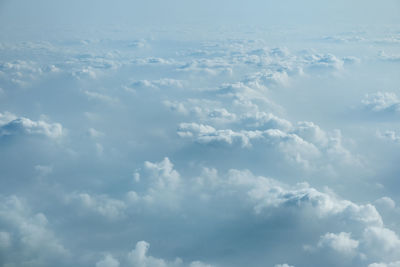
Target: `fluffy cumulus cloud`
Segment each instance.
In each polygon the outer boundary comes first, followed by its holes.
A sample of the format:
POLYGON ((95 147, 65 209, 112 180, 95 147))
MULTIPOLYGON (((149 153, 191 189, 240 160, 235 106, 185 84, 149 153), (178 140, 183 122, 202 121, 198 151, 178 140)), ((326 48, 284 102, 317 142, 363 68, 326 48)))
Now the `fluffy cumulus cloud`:
POLYGON ((188 264, 184 264, 180 258, 177 258, 173 261, 169 262, 162 259, 157 258, 147 255, 150 245, 150 244, 144 241, 139 241, 136 245, 135 249, 130 252, 127 257, 129 262, 132 266, 145 267, 149 266, 160 267, 179 267, 183 266, 192 267, 211 267, 212 265, 205 264, 199 261, 195 261, 188 264))
POLYGON ((42 135, 53 139, 60 138, 63 134, 63 126, 59 123, 50 123, 41 120, 37 121, 33 121, 28 118, 23 117, 19 117, 9 112, 0 113, 0 137, 15 135, 42 135))
POLYGON ((58 69, 53 65, 47 66, 41 66, 37 64, 39 63, 32 61, 17 60, 9 62, 0 62, 0 80, 5 84, 11 87, 15 87, 20 88, 28 87, 40 76, 54 72, 57 72, 58 69))
POLYGON ((378 92, 371 94, 367 94, 363 100, 362 101, 366 108, 374 112, 398 112, 399 108, 400 101, 395 93, 385 92, 378 92))
POLYGON ((272 147, 276 149, 290 161, 296 162, 305 167, 312 167, 312 160, 322 159, 332 161, 348 164, 360 164, 356 156, 342 146, 342 137, 340 131, 335 131, 332 133, 327 133, 318 126, 311 122, 299 122, 297 126, 292 127, 290 122, 283 120, 272 115, 262 114, 255 114, 259 119, 255 125, 259 125, 266 130, 260 130, 258 129, 250 130, 246 128, 239 131, 235 131, 231 129, 224 129, 218 130, 209 125, 193 123, 181 123, 177 131, 178 136, 203 144, 216 145, 221 144, 231 146, 239 146, 243 148, 250 148, 256 143, 259 150, 262 146, 267 150, 272 147))
POLYGON ((399 27, 385 16, 392 27, 381 26, 382 14, 391 14, 394 4, 363 4, 372 27, 345 24, 347 20, 362 21, 344 1, 337 1, 328 9, 315 1, 307 1, 302 4, 252 0, 244 6, 226 1, 181 4, 176 1, 132 4, 125 0, 113 5, 102 1, 71 1, 67 4, 41 0, 34 3, 11 1, 0 5, 0 250, 0 266, 9 267, 87 266, 106 267, 213 267, 268 266, 389 267, 400 266, 400 224, 398 167, 400 135, 397 118, 400 108, 398 65, 399 27), (321 27, 324 21, 330 21, 329 27, 321 27))
POLYGON ((0 261, 3 266, 41 266, 55 263, 59 260, 65 260, 68 256, 68 252, 61 243, 59 239, 55 236, 54 232, 49 229, 49 222, 46 216, 42 213, 33 213, 24 200, 16 196, 1 196, 2 199, 0 207, 0 221, 3 230, 0 235, 1 256, 0 261))
POLYGON ((340 253, 347 254, 354 254, 354 253, 357 248, 359 244, 360 243, 356 240, 351 239, 350 233, 346 233, 342 232, 338 234, 328 233, 327 233, 321 237, 320 241, 318 243, 318 247, 329 247, 336 251, 340 253))
MULTIPOLYGON (((399 239, 393 231, 385 227, 381 216, 372 204, 357 204, 348 200, 342 199, 328 191, 322 192, 303 183, 294 186, 290 186, 275 179, 255 175, 247 170, 230 170, 225 174, 218 174, 217 170, 205 168, 200 174, 192 177, 181 177, 180 173, 174 169, 170 159, 166 158, 159 162, 145 162, 143 170, 139 173, 135 173, 135 183, 139 183, 137 191, 128 191, 120 200, 103 198, 96 199, 84 193, 78 196, 80 201, 85 207, 102 215, 114 218, 118 213, 118 208, 123 208, 127 214, 138 214, 150 220, 157 220, 158 216, 164 217, 165 222, 174 221, 165 212, 190 214, 193 220, 202 220, 202 216, 211 217, 223 211, 229 214, 239 212, 244 208, 251 218, 263 218, 268 221, 269 216, 283 214, 293 221, 301 220, 307 214, 322 223, 330 221, 324 230, 336 229, 337 225, 342 225, 341 230, 354 230, 365 229, 353 235, 348 232, 331 233, 327 232, 321 235, 314 248, 305 250, 318 255, 318 251, 322 249, 329 249, 347 257, 357 257, 363 260, 369 257, 376 259, 390 257, 395 258, 394 254, 398 247, 399 239), (159 209, 164 215, 153 214, 150 209, 159 209), (230 205, 219 207, 218 203, 230 203, 230 205), (196 207, 201 213, 196 212, 192 207, 196 207), (146 210, 142 210, 142 205, 146 205, 146 210)), ((127 257, 133 266, 184 266, 182 260, 178 258, 170 262, 147 255, 149 244, 141 240, 127 257)), ((224 218, 219 215, 208 223, 214 221, 220 223, 235 223, 235 218, 224 218)), ((107 254, 98 264, 116 264, 119 262, 107 254)), ((209 266, 195 261, 189 266, 209 266)), ((301 231, 313 231, 306 226, 301 226, 301 231)), ((300 246, 307 246, 307 244, 300 242, 300 246)), ((87 213, 79 216, 88 216, 87 213)))

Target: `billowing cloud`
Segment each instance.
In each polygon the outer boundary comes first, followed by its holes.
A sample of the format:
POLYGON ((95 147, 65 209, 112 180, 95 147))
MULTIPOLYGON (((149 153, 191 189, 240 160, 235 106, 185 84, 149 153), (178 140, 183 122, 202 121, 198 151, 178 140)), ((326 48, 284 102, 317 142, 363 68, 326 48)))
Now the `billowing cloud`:
POLYGON ((322 248, 325 247, 329 247, 336 251, 340 253, 347 254, 354 254, 356 249, 358 248, 359 242, 359 241, 351 239, 351 237, 350 233, 346 233, 342 232, 338 234, 331 233, 327 233, 321 237, 320 241, 318 243, 318 247, 322 248))
POLYGON ((43 135, 47 137, 55 139, 60 138, 63 134, 63 126, 59 123, 50 123, 41 120, 37 121, 33 121, 27 118, 23 117, 18 117, 10 113, 6 112, 3 114, 0 113, 0 136, 19 135, 43 135))
POLYGON ((22 266, 26 265, 35 266, 41 266, 50 264, 60 260, 66 260, 69 253, 60 242, 53 232, 49 228, 49 222, 46 216, 42 213, 36 213, 32 212, 24 200, 16 196, 1 196, 0 213, 0 222, 3 230, 0 234, 0 252, 2 256, 0 259, 0 263, 5 266, 22 266))
POLYGON ((395 112, 399 111, 400 101, 395 93, 385 92, 376 92, 378 93, 371 94, 367 94, 363 100, 362 101, 363 105, 369 110, 373 111, 374 112, 395 112))

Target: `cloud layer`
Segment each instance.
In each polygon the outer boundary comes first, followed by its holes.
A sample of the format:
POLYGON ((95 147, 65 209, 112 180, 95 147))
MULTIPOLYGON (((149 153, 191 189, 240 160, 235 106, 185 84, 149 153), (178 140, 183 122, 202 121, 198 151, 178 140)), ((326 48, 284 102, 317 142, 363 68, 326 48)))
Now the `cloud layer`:
MULTIPOLYGON (((18 31, 8 32, 12 20, 9 26, 0 25, 0 124, 0 266, 186 267, 293 266, 398 266, 400 245, 398 161, 400 137, 398 123, 400 100, 398 68, 398 27, 345 26, 346 30, 305 27, 240 26, 235 22, 231 27, 221 28, 215 23, 212 31, 191 26, 156 27, 151 29, 119 25, 91 30, 86 23, 80 30, 63 26, 53 34, 44 35, 25 29, 26 35, 18 37, 18 31)), ((186 9, 173 0, 167 8, 165 3, 159 4, 175 14, 186 9)), ((311 6, 291 3, 298 8, 293 14, 316 12, 311 6)), ((239 3, 214 3, 217 11, 230 10, 239 3)), ((39 1, 31 10, 46 6, 56 7, 47 1, 39 1)), ((276 14, 290 12, 280 4, 275 5, 276 14)), ((90 8, 98 11, 106 5, 101 1, 90 8)), ((329 9, 341 6, 346 11, 344 3, 334 3, 329 9)), ((192 10, 174 18, 185 18, 192 10)), ((9 11, 19 5, 8 4, 9 11)), ((70 6, 61 5, 67 14, 70 6)), ((148 4, 134 6, 139 10, 148 4)), ((51 32, 47 26, 42 32, 51 32)))

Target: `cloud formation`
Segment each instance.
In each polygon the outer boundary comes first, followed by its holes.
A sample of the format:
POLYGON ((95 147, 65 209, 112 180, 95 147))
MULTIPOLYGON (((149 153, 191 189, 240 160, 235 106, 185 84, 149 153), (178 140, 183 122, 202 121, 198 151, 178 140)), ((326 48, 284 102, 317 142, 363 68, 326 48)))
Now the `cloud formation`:
POLYGON ((55 139, 60 138, 63 134, 63 126, 59 123, 49 123, 41 120, 37 121, 33 121, 27 118, 23 117, 19 117, 9 112, 0 113, 0 136, 21 135, 43 135, 47 137, 55 139))
MULTIPOLYGON (((50 32, 43 27, 36 33, 26 22, 41 19, 33 10, 46 10, 46 16, 55 16, 45 24, 58 25, 56 7, 66 13, 74 25, 77 13, 103 14, 102 20, 133 3, 107 4, 108 9, 100 13, 104 0, 64 4, 41 0, 17 9, 24 14, 17 29, 7 30, 18 15, 2 11, 0 20, 10 19, 10 23, 0 23, 0 102, 2 106, 0 117, 0 266, 18 266, 174 267, 307 266, 351 267, 366 266, 397 266, 400 260, 398 176, 399 140, 397 113, 399 109, 397 60, 399 35, 396 26, 347 26, 341 29, 336 14, 353 13, 346 3, 333 3, 327 8, 316 1, 297 3, 252 2, 245 5, 226 1, 215 3, 142 2, 126 8, 125 23, 110 25, 92 28, 90 18, 77 29, 62 27, 50 32), (258 11, 264 20, 273 17, 279 26, 238 26, 244 15, 255 17, 258 11), (174 13, 174 21, 182 20, 171 28, 143 26, 139 18, 150 20, 173 17, 166 10, 174 13), (301 29, 297 20, 305 14, 326 20, 336 18, 330 27, 322 27, 318 22, 301 29), (185 16, 201 11, 210 28, 196 21, 195 25, 183 24, 185 16), (229 18, 235 22, 222 28, 208 18, 229 18), (294 26, 284 26, 292 20, 296 22, 294 26), (127 23, 132 19, 139 23, 127 23)), ((373 21, 387 5, 375 5, 368 19, 373 21)), ((366 14, 371 3, 362 3, 366 14)), ((3 6, 18 6, 24 3, 10 3, 3 6)))

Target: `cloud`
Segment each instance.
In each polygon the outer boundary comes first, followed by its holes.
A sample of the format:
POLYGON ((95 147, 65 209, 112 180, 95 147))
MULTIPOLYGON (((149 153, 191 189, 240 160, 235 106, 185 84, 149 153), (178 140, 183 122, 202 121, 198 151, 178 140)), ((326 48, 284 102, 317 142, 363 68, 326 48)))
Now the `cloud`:
POLYGON ((83 68, 80 70, 73 72, 72 76, 78 79, 78 80, 82 79, 86 79, 88 78, 92 79, 96 79, 97 77, 96 73, 94 69, 90 67, 85 67, 87 68, 83 68))
POLYGON ((371 94, 367 94, 362 101, 362 103, 366 109, 371 111, 374 112, 395 112, 399 111, 400 107, 400 101, 395 93, 385 92, 378 92, 371 94))
MULTIPOLYGON (((196 22, 196 27, 180 26, 171 30, 113 25, 80 33, 63 29, 34 36, 30 26, 5 33, 0 48, 2 59, 0 63, 0 101, 5 112, 0 113, 0 160, 2 197, 0 203, 0 266, 15 266, 177 267, 244 266, 341 266, 396 265, 399 260, 398 213, 397 145, 400 139, 397 129, 395 116, 373 121, 357 114, 350 107, 358 104, 373 116, 397 113, 399 98, 395 92, 376 92, 359 99, 379 82, 389 89, 398 86, 393 63, 397 52, 389 42, 379 43, 386 52, 377 57, 374 42, 388 37, 394 44, 398 35, 394 28, 342 29, 331 27, 324 45, 311 29, 276 27, 214 27, 211 32, 196 22), (37 41, 55 34, 54 41, 37 41), (377 135, 389 142, 377 139, 374 129, 383 129, 377 135), (36 114, 47 114, 51 120, 36 114)), ((46 11, 51 1, 42 0, 37 4, 46 11)), ((212 12, 221 13, 225 1, 214 8, 212 12)), ((110 4, 107 12, 113 14, 115 6, 110 4)), ((244 18, 237 12, 235 20, 244 18)), ((268 10, 276 10, 270 2, 268 10)), ((22 11, 32 13, 26 6, 22 11)))
POLYGON ((144 165, 145 169, 150 175, 152 186, 155 188, 167 188, 174 189, 178 187, 180 183, 180 176, 177 171, 173 169, 173 165, 167 157, 160 162, 154 163, 146 161, 144 165))
POLYGON ((340 70, 342 69, 344 64, 343 60, 342 60, 331 54, 309 54, 304 56, 305 63, 309 68, 314 69, 329 69, 340 70))
POLYGON ((104 133, 97 130, 93 128, 89 128, 88 131, 89 136, 92 138, 97 138, 104 137, 105 134, 104 133))
POLYGON ((378 199, 374 202, 379 206, 380 206, 384 208, 390 209, 394 209, 396 206, 396 204, 394 200, 389 197, 383 197, 378 199))
POLYGON ((151 65, 160 66, 167 65, 177 66, 179 63, 172 59, 169 59, 157 57, 148 57, 146 58, 136 58, 131 61, 132 64, 135 64, 141 66, 146 66, 151 65))
POLYGON ((264 86, 268 87, 276 85, 281 86, 288 86, 289 82, 289 77, 288 73, 284 70, 275 71, 267 70, 262 72, 258 72, 248 76, 245 80, 249 85, 256 86, 256 87, 261 85, 264 86))
POLYGON ((342 232, 338 234, 331 233, 327 233, 321 237, 320 241, 318 243, 318 247, 321 248, 328 247, 340 253, 348 255, 352 254, 354 255, 359 245, 359 241, 351 239, 351 234, 349 233, 342 232))
POLYGON ((249 190, 248 194, 250 198, 255 204, 254 208, 256 212, 260 213, 265 209, 272 207, 285 206, 293 206, 301 208, 305 208, 309 207, 313 209, 316 215, 320 217, 333 216, 346 216, 350 219, 365 224, 370 225, 383 226, 382 218, 373 205, 369 204, 363 205, 358 205, 347 200, 343 200, 339 199, 334 196, 327 193, 322 193, 315 189, 310 187, 306 184, 300 184, 290 189, 286 189, 286 186, 272 179, 261 177, 254 177, 251 173, 235 170, 229 171, 229 180, 231 184, 238 186, 243 186, 249 190))
POLYGON ((188 265, 183 263, 182 259, 178 258, 171 262, 166 261, 162 259, 149 256, 147 254, 150 247, 150 244, 144 241, 139 241, 136 245, 135 249, 128 253, 128 261, 131 266, 144 267, 150 266, 153 267, 185 267, 183 266, 192 267, 212 267, 212 265, 205 264, 199 261, 192 262, 188 265))
POLYGON ((175 169, 169 158, 165 157, 162 161, 153 163, 148 161, 144 163, 143 173, 135 172, 134 175, 136 182, 143 182, 146 186, 146 190, 145 190, 139 194, 137 192, 133 191, 128 192, 127 197, 128 201, 136 203, 139 200, 147 204, 153 205, 158 205, 170 207, 176 207, 177 203, 181 200, 179 193, 182 189, 183 191, 180 174, 175 169))
POLYGON ((399 135, 394 131, 389 130, 387 131, 383 132, 385 133, 378 132, 378 137, 384 139, 391 141, 395 143, 400 143, 400 135, 399 135))
POLYGON ((363 235, 363 241, 368 249, 369 253, 373 256, 380 258, 385 255, 384 259, 398 259, 398 252, 400 248, 400 240, 395 232, 391 230, 384 227, 370 226, 365 229, 363 235))
POLYGON ((60 260, 66 260, 69 254, 68 252, 60 242, 53 232, 49 228, 49 222, 46 216, 42 213, 32 213, 24 200, 16 196, 1 196, 0 213, 0 222, 3 230, 0 234, 0 246, 3 252, 0 260, 0 264, 4 266, 22 266, 26 265, 35 266, 42 266, 53 263, 60 260))
POLYGON ((112 255, 107 254, 104 258, 104 259, 99 261, 96 263, 96 267, 119 267, 120 265, 119 261, 112 257, 112 255))
MULTIPOLYGON (((331 192, 322 192, 304 183, 291 186, 272 178, 257 176, 246 170, 239 170, 231 169, 225 174, 221 175, 215 170, 206 168, 199 177, 182 177, 179 188, 162 186, 163 190, 159 192, 152 202, 147 203, 154 207, 166 207, 164 203, 170 201, 167 192, 172 192, 175 196, 175 204, 172 208, 181 212, 187 212, 194 207, 207 206, 219 203, 231 203, 222 207, 227 213, 231 209, 236 210, 240 206, 253 211, 252 217, 268 220, 264 215, 275 216, 281 212, 296 225, 298 220, 306 220, 311 219, 320 221, 333 222, 320 230, 329 230, 321 235, 316 246, 319 249, 330 249, 346 256, 359 256, 359 259, 364 259, 364 254, 371 258, 380 259, 393 256, 399 242, 396 234, 391 230, 385 227, 381 216, 372 204, 357 204, 346 199, 342 199, 331 192), (357 231, 354 235, 349 232, 342 231, 337 234, 328 231, 340 225, 339 229, 357 231)), ((173 176, 178 177, 177 171, 173 170, 171 163, 165 159, 158 163, 146 163, 148 170, 141 174, 140 184, 146 185, 142 190, 147 193, 155 188, 154 182, 146 182, 150 179, 155 181, 173 176)), ((129 192, 132 197, 129 205, 140 207, 141 200, 146 194, 129 192)), ((213 208, 207 208, 203 214, 193 215, 202 217, 214 213, 213 208)), ((302 227, 298 231, 306 231, 302 227)), ((312 253, 318 255, 318 250, 312 253)))
POLYGON ((322 40, 326 42, 341 43, 354 43, 361 42, 365 41, 365 38, 361 36, 355 35, 346 36, 348 35, 337 35, 335 36, 325 36, 321 38, 322 40))
POLYGON ((225 143, 230 145, 234 144, 238 144, 243 147, 251 147, 250 139, 259 139, 263 138, 263 132, 259 131, 247 131, 235 132, 229 129, 223 130, 217 130, 212 127, 211 126, 193 123, 181 123, 177 132, 180 137, 188 138, 192 138, 196 141, 203 144, 214 143, 225 143))
POLYGON ((84 91, 84 94, 88 96, 89 100, 90 99, 98 100, 104 102, 108 104, 115 104, 119 102, 119 99, 115 97, 107 96, 109 95, 102 94, 98 92, 88 91, 84 91))
POLYGON ((224 84, 218 89, 216 93, 221 96, 231 98, 237 101, 242 102, 252 100, 260 101, 265 104, 271 104, 271 101, 265 96, 265 92, 266 88, 255 88, 244 83, 240 82, 236 83, 230 83, 224 84))
MULTIPOLYGON (((380 51, 379 56, 380 59, 382 60, 394 62, 399 62, 400 60, 400 55, 396 54, 388 54, 384 52, 386 51, 380 51)), ((399 43, 400 41, 399 39, 388 39, 384 40, 387 41, 394 43, 399 43)))
POLYGON ((227 75, 229 76, 233 74, 232 64, 223 58, 219 58, 217 57, 215 58, 210 58, 196 59, 179 67, 177 70, 181 72, 189 72, 205 74, 210 75, 227 75))
POLYGON ((105 217, 111 220, 115 220, 120 218, 124 216, 126 207, 126 204, 122 201, 108 197, 107 195, 91 195, 87 193, 79 193, 75 192, 66 196, 65 200, 67 204, 75 204, 80 208, 86 211, 90 211, 105 217))
POLYGON ((263 114, 259 114, 259 125, 269 125, 278 129, 273 128, 265 130, 244 130, 236 131, 229 129, 218 130, 211 126, 194 123, 180 123, 177 133, 180 137, 185 138, 204 145, 227 145, 235 147, 250 148, 255 144, 264 146, 264 149, 274 147, 290 160, 299 163, 307 168, 312 166, 308 163, 319 158, 335 161, 341 164, 359 164, 357 157, 353 156, 347 149, 342 146, 341 135, 340 131, 335 131, 329 134, 320 129, 320 127, 311 122, 299 122, 296 127, 291 127, 290 122, 278 118, 272 115, 263 114))
POLYGON ((128 261, 134 266, 142 267, 149 266, 160 267, 177 266, 181 264, 183 262, 179 259, 176 259, 174 262, 170 263, 166 262, 162 259, 155 258, 151 256, 147 256, 147 252, 148 252, 150 246, 147 242, 143 241, 139 241, 136 245, 135 249, 131 251, 128 255, 128 261))
MULTIPOLYGON (((19 87, 25 87, 30 86, 32 82, 36 81, 38 77, 42 76, 46 72, 46 68, 42 69, 36 62, 32 61, 17 60, 10 62, 0 62, 0 81, 3 81, 9 84, 15 85, 19 87)), ((47 68, 47 72, 52 72, 57 70, 51 67, 47 68)))
POLYGON ((0 114, 0 136, 21 135, 43 135, 50 138, 55 139, 59 138, 63 136, 63 126, 59 123, 49 123, 41 120, 37 121, 33 121, 27 118, 23 117, 18 117, 13 114, 5 112, 4 114, 0 114))
POLYGON ((368 267, 399 267, 400 265, 400 261, 395 261, 397 262, 385 263, 377 263, 369 264, 368 267))
POLYGON ((133 82, 129 87, 134 89, 139 88, 180 88, 184 87, 182 81, 174 79, 168 78, 163 78, 165 79, 153 80, 152 81, 146 80, 142 80, 133 82))

